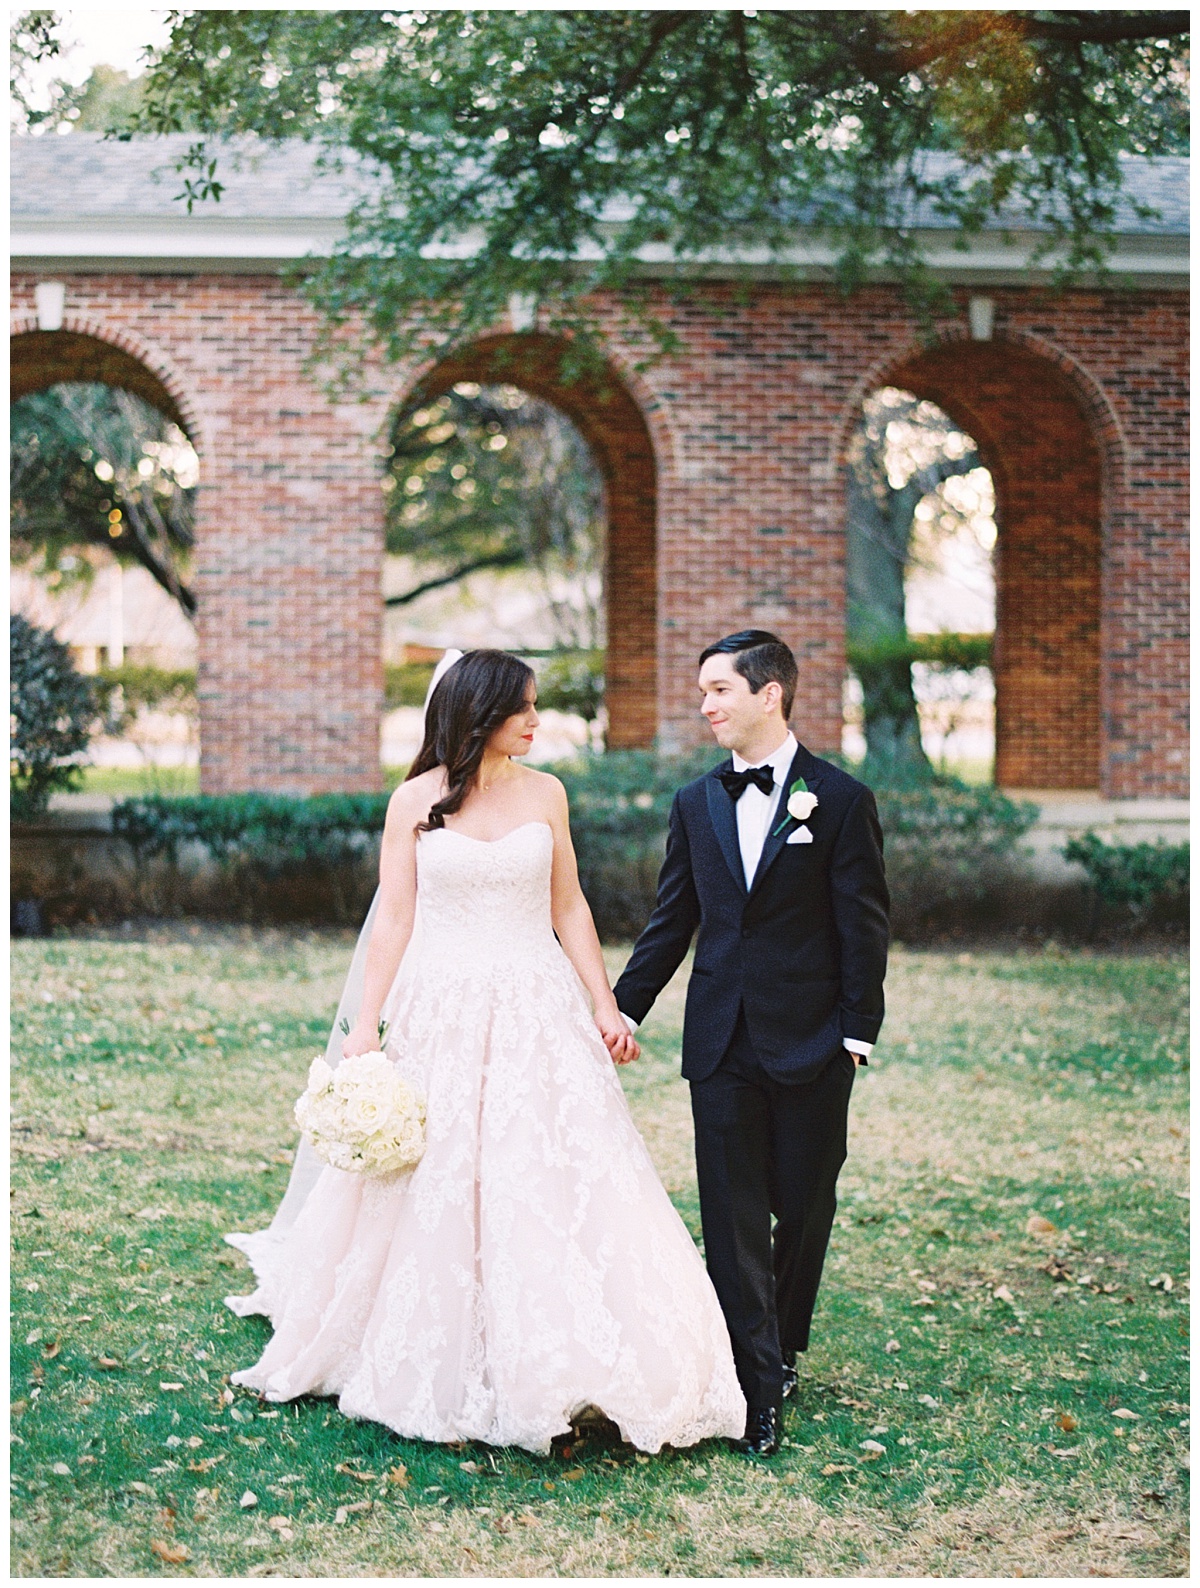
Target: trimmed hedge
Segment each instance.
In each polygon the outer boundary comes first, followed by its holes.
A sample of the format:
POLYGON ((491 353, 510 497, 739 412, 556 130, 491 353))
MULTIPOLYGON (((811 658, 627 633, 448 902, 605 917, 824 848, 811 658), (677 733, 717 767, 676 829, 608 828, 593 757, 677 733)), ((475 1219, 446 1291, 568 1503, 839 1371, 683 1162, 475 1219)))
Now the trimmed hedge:
MULTIPOLYGON (((129 841, 141 865, 158 857, 174 868, 185 845, 199 845, 227 875, 231 913, 246 919, 292 918, 349 922, 360 919, 375 885, 378 841, 387 809, 388 795, 322 795, 303 800, 274 794, 175 797, 147 796, 123 800, 113 809, 113 832, 129 841)), ((997 790, 942 778, 931 781, 895 768, 869 769, 879 806, 897 931, 902 937, 950 927, 995 893, 997 877, 1037 815, 1036 806, 1015 803, 997 790)), ((609 751, 554 766, 567 790, 581 881, 603 939, 625 942, 638 934, 652 910, 675 789, 717 764, 719 752, 707 749, 678 757, 645 751, 609 751)))
POLYGON ((1139 924, 1155 912, 1177 911, 1188 901, 1190 886, 1190 843, 1169 845, 1162 841, 1127 845, 1106 843, 1093 831, 1070 840, 1061 851, 1065 859, 1083 866, 1096 897, 1103 904, 1124 908, 1139 924))

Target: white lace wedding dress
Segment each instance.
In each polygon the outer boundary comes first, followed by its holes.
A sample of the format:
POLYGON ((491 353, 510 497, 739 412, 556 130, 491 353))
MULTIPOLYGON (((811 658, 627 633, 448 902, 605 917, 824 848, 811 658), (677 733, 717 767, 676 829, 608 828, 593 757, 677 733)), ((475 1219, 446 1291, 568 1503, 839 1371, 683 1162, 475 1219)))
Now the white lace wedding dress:
POLYGON ((259 1287, 249 1296, 225 1298, 238 1314, 265 1313, 275 1330, 259 1362, 231 1378, 279 1402, 304 1394, 335 1395, 344 1414, 381 1422, 402 1435, 434 1441, 477 1440, 545 1452, 584 1407, 595 1406, 619 1425, 624 1437, 646 1451, 744 1432, 745 1412, 725 1324, 700 1255, 664 1190, 636 1127, 577 974, 553 935, 550 913, 551 829, 533 821, 490 843, 442 828, 418 839, 419 941, 406 957, 385 1007, 389 1051, 427 1102, 427 1147, 416 1169, 371 1178, 325 1167, 284 1240, 263 1231, 226 1237, 250 1257, 259 1287))

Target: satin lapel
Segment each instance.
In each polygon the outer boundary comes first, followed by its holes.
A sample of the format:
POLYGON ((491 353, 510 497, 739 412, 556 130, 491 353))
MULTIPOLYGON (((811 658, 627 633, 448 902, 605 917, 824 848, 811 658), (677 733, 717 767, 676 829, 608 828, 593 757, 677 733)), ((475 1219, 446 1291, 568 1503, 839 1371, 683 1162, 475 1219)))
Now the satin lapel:
POLYGON ((718 780, 716 773, 733 764, 729 762, 715 770, 706 783, 706 793, 710 817, 717 838, 731 873, 741 893, 746 894, 746 884, 737 831, 735 806, 723 784, 718 780))
POLYGON ((772 823, 761 852, 759 862, 748 893, 753 894, 786 843, 788 836, 800 824, 786 813, 786 798, 792 784, 798 777, 804 776, 810 790, 816 793, 819 781, 819 773, 809 769, 814 759, 804 746, 800 745, 790 767, 772 819, 772 823))

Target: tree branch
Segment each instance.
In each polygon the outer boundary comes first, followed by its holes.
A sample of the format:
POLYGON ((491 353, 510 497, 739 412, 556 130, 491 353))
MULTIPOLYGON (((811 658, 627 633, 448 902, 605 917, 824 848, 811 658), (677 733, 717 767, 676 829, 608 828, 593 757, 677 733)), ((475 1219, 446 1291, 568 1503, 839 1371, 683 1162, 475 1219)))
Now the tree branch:
POLYGON ((520 550, 483 557, 464 564, 448 573, 429 580, 400 595, 385 597, 384 605, 388 608, 409 604, 427 592, 447 586, 474 572, 489 568, 500 568, 516 566, 527 562, 524 551, 520 550))

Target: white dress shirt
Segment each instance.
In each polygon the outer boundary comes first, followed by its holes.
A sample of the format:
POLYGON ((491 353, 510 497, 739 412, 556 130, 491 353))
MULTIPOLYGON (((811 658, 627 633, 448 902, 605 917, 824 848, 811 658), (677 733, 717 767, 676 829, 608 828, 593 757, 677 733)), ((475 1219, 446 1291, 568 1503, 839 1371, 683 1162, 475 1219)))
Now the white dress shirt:
MULTIPOLYGON (((747 889, 752 884, 766 839, 773 823, 777 824, 776 811, 782 809, 786 794, 781 794, 798 747, 795 737, 789 730, 778 748, 762 761, 750 763, 735 752, 731 755, 734 771, 741 772, 751 767, 771 766, 775 788, 768 795, 753 784, 747 786, 735 804, 739 845, 747 889)), ((873 1044, 853 1039, 844 1039, 843 1044, 851 1053, 865 1057, 872 1051, 873 1044)), ((627 1015, 622 1015, 632 1032, 638 1030, 637 1024, 627 1015)))

